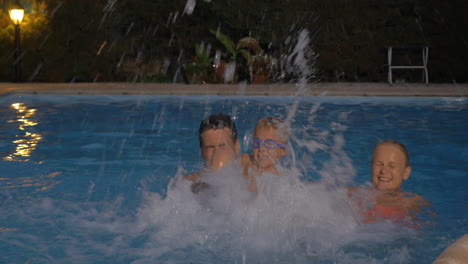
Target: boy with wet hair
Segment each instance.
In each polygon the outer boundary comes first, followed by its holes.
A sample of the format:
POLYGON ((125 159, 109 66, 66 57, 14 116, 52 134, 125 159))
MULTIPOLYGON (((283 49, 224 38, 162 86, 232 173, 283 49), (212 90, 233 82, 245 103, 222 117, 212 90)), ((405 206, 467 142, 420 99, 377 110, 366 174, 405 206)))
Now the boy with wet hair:
POLYGON ((206 119, 201 121, 199 129, 199 137, 200 147, 204 146, 203 145, 202 137, 201 135, 207 130, 213 130, 226 128, 230 129, 230 133, 233 141, 237 141, 238 140, 238 136, 236 127, 230 116, 225 114, 217 114, 215 115, 211 115, 206 119))
MULTIPOLYGON (((214 115, 211 115, 200 123, 199 134, 199 138, 201 154, 204 164, 203 170, 210 172, 216 171, 226 166, 235 160, 240 151, 240 144, 238 139, 236 126, 229 115, 221 114, 214 115)), ((207 184, 201 181, 200 171, 192 174, 184 176, 184 179, 194 182, 192 185, 192 191, 195 193, 207 187, 207 184)))
POLYGON ((363 223, 369 223, 384 219, 403 224, 410 226, 416 226, 412 223, 418 213, 422 212, 424 207, 429 207, 430 203, 421 196, 406 192, 401 192, 401 186, 410 176, 411 170, 407 148, 402 143, 392 140, 380 142, 375 146, 371 164, 372 170, 372 180, 373 188, 351 188, 349 194, 361 209, 362 219, 363 223))
POLYGON ((269 116, 258 121, 255 128, 253 143, 253 154, 244 153, 241 157, 241 165, 243 168, 243 174, 249 181, 249 190, 253 192, 257 192, 257 183, 255 177, 261 176, 264 173, 279 174, 276 166, 282 157, 286 156, 287 152, 287 148, 286 144, 288 135, 286 126, 283 120, 269 116))

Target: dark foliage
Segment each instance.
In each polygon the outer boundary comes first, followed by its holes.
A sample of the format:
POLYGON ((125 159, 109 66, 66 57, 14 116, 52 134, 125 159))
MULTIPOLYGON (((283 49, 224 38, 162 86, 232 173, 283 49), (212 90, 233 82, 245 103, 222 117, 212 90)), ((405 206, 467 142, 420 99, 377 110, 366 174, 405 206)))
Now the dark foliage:
MULTIPOLYGON (((468 1, 462 0, 441 1, 437 0, 329 0, 325 1, 305 0, 263 0, 259 1, 235 0, 197 0, 193 13, 189 14, 184 9, 188 0, 79 0, 22 0, 27 12, 21 28, 23 81, 65 82, 116 81, 173 81, 179 66, 195 57, 195 44, 203 43, 211 45, 211 55, 217 49, 223 50, 223 46, 209 30, 218 30, 229 36, 234 42, 248 35, 255 37, 267 53, 279 59, 288 55, 294 45, 294 38, 304 29, 308 30, 310 39, 308 53, 316 71, 313 71, 314 80, 329 81, 386 81, 387 65, 387 52, 385 47, 389 45, 429 45, 429 77, 431 82, 466 82, 468 65, 468 19, 465 13, 468 8, 468 1)), ((14 26, 9 22, 7 7, 10 1, 0 0, 0 81, 11 81, 13 77, 14 26)), ((421 54, 410 51, 397 56, 398 63, 421 64, 421 54)), ((421 81, 421 71, 395 71, 395 78, 413 82, 421 81)), ((277 81, 295 80, 294 73, 282 74, 278 72, 275 76, 277 81)))

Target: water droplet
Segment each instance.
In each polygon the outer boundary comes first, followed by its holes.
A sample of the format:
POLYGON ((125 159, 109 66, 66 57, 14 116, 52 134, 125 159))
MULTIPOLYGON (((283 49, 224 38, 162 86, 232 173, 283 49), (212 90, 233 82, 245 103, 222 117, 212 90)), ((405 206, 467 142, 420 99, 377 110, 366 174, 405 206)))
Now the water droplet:
POLYGON ((184 10, 184 14, 191 15, 193 12, 196 4, 196 0, 187 0, 187 2, 184 10))

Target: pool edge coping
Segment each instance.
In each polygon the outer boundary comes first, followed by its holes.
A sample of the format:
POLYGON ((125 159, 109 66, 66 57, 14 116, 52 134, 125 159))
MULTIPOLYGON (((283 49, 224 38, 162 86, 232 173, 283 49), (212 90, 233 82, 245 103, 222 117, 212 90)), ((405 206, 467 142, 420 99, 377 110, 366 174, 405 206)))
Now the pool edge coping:
POLYGON ((264 85, 250 84, 196 84, 188 85, 184 84, 158 83, 122 83, 117 83, 0 83, 0 96, 16 95, 21 94, 42 94, 89 95, 97 94, 118 95, 200 95, 223 96, 298 96, 303 97, 326 96, 356 96, 363 97, 367 96, 386 97, 468 97, 468 84, 434 84, 404 83, 390 85, 387 83, 314 83, 301 86, 294 84, 268 84, 264 85))

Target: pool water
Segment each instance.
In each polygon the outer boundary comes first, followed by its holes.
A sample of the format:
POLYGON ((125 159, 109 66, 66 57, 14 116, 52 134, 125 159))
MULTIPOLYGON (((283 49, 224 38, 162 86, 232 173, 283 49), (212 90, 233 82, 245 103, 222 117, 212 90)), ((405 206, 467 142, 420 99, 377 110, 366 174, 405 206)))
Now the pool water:
POLYGON ((0 98, 0 237, 1 263, 322 263, 430 263, 453 241, 468 231, 468 136, 468 100, 464 98, 281 97, 155 96, 24 96, 14 95, 0 98), (225 113, 233 116, 239 131, 242 152, 250 152, 253 129, 257 119, 271 115, 289 120, 291 129, 291 147, 285 165, 287 173, 271 180, 269 192, 256 197, 245 191, 235 165, 216 175, 210 175, 219 186, 215 194, 196 196, 189 191, 189 183, 180 180, 180 176, 196 171, 202 167, 199 151, 198 132, 199 121, 212 113, 225 113), (386 222, 363 225, 354 222, 343 191, 345 186, 370 184, 370 157, 375 143, 389 139, 399 140, 406 145, 410 154, 412 174, 402 189, 425 196, 438 216, 426 216, 426 226, 416 230, 386 222))

